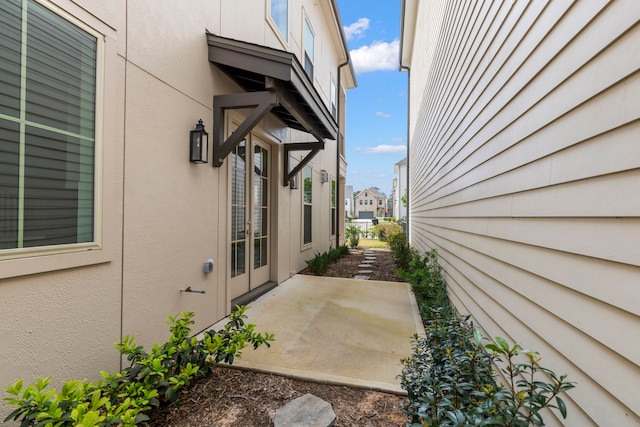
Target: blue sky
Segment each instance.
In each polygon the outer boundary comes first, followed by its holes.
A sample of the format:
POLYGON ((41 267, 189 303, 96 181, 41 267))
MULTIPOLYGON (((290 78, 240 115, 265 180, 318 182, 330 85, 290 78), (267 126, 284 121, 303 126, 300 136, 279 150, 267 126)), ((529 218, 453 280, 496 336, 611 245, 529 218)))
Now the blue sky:
POLYGON ((352 185, 356 191, 372 186, 380 188, 387 196, 391 195, 392 183, 394 176, 394 164, 406 156, 406 125, 407 73, 398 71, 399 63, 400 12, 401 4, 400 0, 337 0, 358 82, 358 87, 347 92, 346 156, 348 164, 347 173, 347 185, 352 185))

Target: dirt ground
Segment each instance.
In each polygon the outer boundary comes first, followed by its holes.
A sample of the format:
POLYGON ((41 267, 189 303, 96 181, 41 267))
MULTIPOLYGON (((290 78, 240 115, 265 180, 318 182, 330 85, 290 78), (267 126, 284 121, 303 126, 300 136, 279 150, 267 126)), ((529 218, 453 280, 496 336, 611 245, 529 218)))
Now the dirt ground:
MULTIPOLYGON (((151 427, 205 427, 210 426, 223 427, 232 426, 255 427, 272 426, 276 410, 294 399, 310 393, 330 403, 337 417, 335 427, 351 426, 384 427, 405 426, 407 419, 402 412, 401 405, 403 397, 397 395, 358 388, 296 380, 277 375, 221 366, 216 369, 212 377, 195 383, 183 393, 178 406, 163 408, 152 413, 151 427)), ((389 249, 374 249, 377 258, 369 280, 402 281, 395 273, 395 267, 389 249)), ((325 276, 350 278, 357 274, 357 265, 364 261, 363 249, 359 249, 331 265, 325 276)))

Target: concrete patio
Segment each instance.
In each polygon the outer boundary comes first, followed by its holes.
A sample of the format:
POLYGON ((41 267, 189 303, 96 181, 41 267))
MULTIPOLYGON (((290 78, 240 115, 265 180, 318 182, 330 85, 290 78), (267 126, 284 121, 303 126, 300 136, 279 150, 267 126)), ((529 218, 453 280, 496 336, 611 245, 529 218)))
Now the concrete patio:
MULTIPOLYGON (((249 304, 248 322, 255 324, 258 331, 274 333, 276 338, 270 348, 246 349, 241 358, 234 361, 234 366, 314 381, 348 385, 395 393, 403 394, 398 377, 402 368, 400 360, 411 355, 411 337, 415 334, 425 334, 415 300, 408 283, 377 281, 296 275, 249 304)), ((227 320, 224 319, 212 328, 219 330, 227 320)))

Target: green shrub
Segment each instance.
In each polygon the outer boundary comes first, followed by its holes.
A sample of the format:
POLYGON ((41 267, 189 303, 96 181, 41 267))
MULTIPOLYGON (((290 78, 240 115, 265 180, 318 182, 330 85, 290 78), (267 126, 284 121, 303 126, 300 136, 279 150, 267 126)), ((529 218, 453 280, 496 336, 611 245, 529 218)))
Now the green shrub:
POLYGON ((322 275, 327 271, 330 264, 336 262, 343 256, 349 253, 349 249, 346 245, 342 245, 337 248, 333 248, 328 251, 321 253, 316 253, 315 257, 310 260, 305 261, 310 272, 316 275, 322 275))
POLYGON ((502 338, 497 337, 494 343, 482 345, 482 337, 467 317, 459 318, 450 303, 444 278, 434 249, 423 258, 409 248, 402 236, 393 236, 391 243, 394 253, 411 254, 406 270, 399 269, 399 274, 409 281, 415 294, 425 326, 426 337, 415 337, 412 356, 402 361, 401 385, 407 392, 407 398, 402 408, 411 420, 410 427, 429 426, 515 426, 544 425, 541 412, 543 408, 555 408, 566 418, 566 406, 558 395, 574 387, 573 383, 565 381, 566 375, 558 376, 554 372, 539 365, 540 358, 536 352, 522 349, 517 343, 512 347, 502 338), (508 385, 497 385, 493 369, 499 362, 503 363, 500 368, 507 379, 508 385), (516 360, 520 354, 525 356, 524 363, 516 360))
POLYGON ((460 426, 464 425, 487 426, 519 426, 544 425, 542 408, 555 408, 566 419, 566 407, 559 395, 574 387, 574 383, 565 381, 566 375, 558 376, 550 370, 540 366, 538 353, 522 349, 517 343, 512 347, 502 338, 497 337, 493 343, 482 346, 482 339, 467 317, 460 319, 456 317, 441 316, 436 312, 426 327, 426 337, 415 337, 412 357, 402 360, 401 386, 407 391, 407 398, 403 405, 403 410, 411 420, 410 426, 460 426), (492 363, 501 363, 508 384, 497 384, 492 368, 492 363), (525 361, 516 363, 517 355, 525 355, 525 361))
POLYGON ((405 270, 409 268, 409 264, 414 256, 418 256, 418 254, 413 251, 408 242, 404 231, 400 231, 396 233, 392 233, 389 237, 389 244, 391 249, 394 262, 397 268, 405 270))
POLYGON ((379 223, 375 228, 376 236, 377 234, 378 239, 384 242, 390 242, 391 237, 395 234, 403 233, 403 227, 396 223, 388 221, 384 221, 379 223))
POLYGON ((245 323, 247 307, 239 307, 230 316, 230 320, 221 331, 206 331, 201 340, 190 336, 194 313, 184 311, 181 316, 169 317, 171 335, 169 341, 161 346, 154 344, 150 353, 146 352, 143 347, 135 343, 135 337, 127 336, 115 346, 130 361, 131 365, 119 373, 111 375, 101 371, 103 379, 96 384, 73 380, 65 383, 59 393, 49 388, 50 378, 38 379, 35 383, 24 387, 21 379, 5 389, 11 397, 3 398, 9 404, 17 407, 4 421, 21 420, 21 427, 34 426, 81 426, 85 427, 118 425, 125 427, 134 426, 149 419, 145 412, 162 404, 176 403, 181 389, 197 376, 210 376, 215 363, 222 361, 232 364, 236 357, 240 357, 243 349, 250 345, 255 349, 262 345, 269 346, 274 337, 267 333, 263 335, 254 331, 255 325, 245 323))
POLYGON ((412 253, 407 270, 399 269, 398 274, 410 283, 418 304, 422 318, 427 320, 432 318, 433 309, 438 309, 441 315, 450 317, 454 315, 453 309, 450 304, 448 294, 446 282, 442 274, 442 268, 438 262, 437 252, 434 248, 425 257, 421 257, 415 252, 410 252, 412 253))
POLYGON ((360 229, 357 227, 352 225, 352 226, 347 227, 345 231, 345 235, 348 241, 350 247, 356 247, 358 246, 361 233, 360 229))

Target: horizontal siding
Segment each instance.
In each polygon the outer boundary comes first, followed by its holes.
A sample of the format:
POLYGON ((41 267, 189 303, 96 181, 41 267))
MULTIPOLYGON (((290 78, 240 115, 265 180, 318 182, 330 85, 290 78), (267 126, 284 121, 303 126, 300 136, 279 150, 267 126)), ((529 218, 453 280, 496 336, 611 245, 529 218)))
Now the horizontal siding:
POLYGON ((636 389, 640 379, 640 347, 635 332, 640 330, 640 203, 640 54, 640 3, 634 0, 569 2, 560 0, 551 2, 420 2, 411 62, 409 186, 410 243, 420 250, 438 249, 453 302, 461 313, 470 313, 488 336, 501 336, 541 352, 545 365, 579 383, 568 395, 569 420, 548 416, 549 425, 605 425, 628 426, 640 424, 640 406, 636 389))

